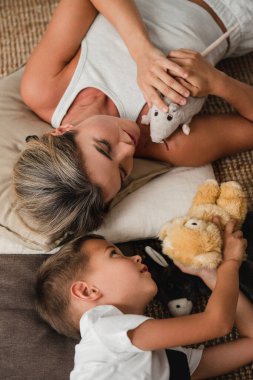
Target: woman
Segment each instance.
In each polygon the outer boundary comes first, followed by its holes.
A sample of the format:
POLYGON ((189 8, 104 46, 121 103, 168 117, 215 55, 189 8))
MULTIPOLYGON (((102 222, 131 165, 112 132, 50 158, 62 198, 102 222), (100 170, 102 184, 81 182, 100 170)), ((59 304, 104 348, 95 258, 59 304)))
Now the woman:
POLYGON ((251 25, 252 6, 249 0, 242 0, 235 5, 231 0, 217 1, 189 0, 149 2, 142 0, 135 1, 151 35, 151 42, 134 3, 127 0, 74 0, 62 0, 42 40, 33 53, 27 65, 21 85, 21 93, 26 104, 44 120, 53 124, 55 131, 29 143, 15 167, 15 187, 22 207, 40 222, 41 230, 57 238, 70 231, 78 234, 93 230, 100 225, 108 205, 132 170, 133 156, 150 158, 178 165, 197 166, 238 151, 253 148, 253 91, 251 87, 226 76, 193 51, 183 50, 173 51, 179 47, 201 51, 231 26, 239 26, 208 58, 213 65, 224 57, 246 53, 253 48, 251 25), (191 136, 185 136, 178 130, 163 144, 155 144, 150 141, 148 127, 141 125, 141 117, 148 112, 148 106, 153 103, 164 110, 166 106, 158 96, 157 90, 179 104, 184 104, 190 93, 195 96, 214 94, 227 100, 241 115, 198 116, 191 122, 191 136), (136 75, 141 89, 136 85, 136 75), (97 9, 105 16, 97 15, 97 9), (240 18, 235 15, 240 11, 240 18), (168 60, 165 56, 170 51, 168 60))

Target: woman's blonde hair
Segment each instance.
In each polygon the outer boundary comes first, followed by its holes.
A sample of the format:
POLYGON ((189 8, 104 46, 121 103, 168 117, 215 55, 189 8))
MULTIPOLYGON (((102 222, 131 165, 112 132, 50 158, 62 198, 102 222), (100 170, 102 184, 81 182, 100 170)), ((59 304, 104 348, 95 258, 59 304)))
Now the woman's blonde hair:
POLYGON ((87 252, 84 245, 85 241, 93 239, 104 239, 104 237, 99 235, 91 234, 76 239, 62 247, 56 254, 51 255, 48 259, 44 261, 40 268, 38 269, 35 287, 35 307, 41 318, 47 322, 51 327, 61 334, 74 338, 80 338, 79 324, 72 312, 70 308, 70 289, 73 282, 82 279, 85 274, 89 269, 89 259, 91 252, 87 252))
POLYGON ((75 133, 71 131, 59 136, 53 136, 47 133, 40 138, 33 136, 27 143, 27 147, 22 153, 14 168, 14 186, 18 201, 19 207, 21 211, 34 219, 38 225, 39 232, 47 235, 53 242, 67 234, 74 234, 76 237, 92 231, 99 227, 108 208, 103 199, 102 190, 98 185, 92 183, 89 178, 85 169, 85 163, 80 151, 75 141, 75 133))

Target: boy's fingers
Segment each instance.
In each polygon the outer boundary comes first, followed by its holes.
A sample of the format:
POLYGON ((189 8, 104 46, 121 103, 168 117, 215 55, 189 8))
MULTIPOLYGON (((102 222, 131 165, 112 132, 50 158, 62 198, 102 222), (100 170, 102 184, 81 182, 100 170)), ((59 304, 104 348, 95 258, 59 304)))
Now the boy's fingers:
POLYGON ((239 238, 243 238, 243 232, 241 230, 237 230, 239 231, 236 231, 233 233, 234 237, 239 238))
POLYGON ((219 216, 215 216, 212 218, 212 222, 221 230, 222 230, 222 226, 220 217, 219 216))
POLYGON ((236 220, 232 219, 226 224, 225 231, 228 234, 232 234, 235 228, 236 224, 236 220))

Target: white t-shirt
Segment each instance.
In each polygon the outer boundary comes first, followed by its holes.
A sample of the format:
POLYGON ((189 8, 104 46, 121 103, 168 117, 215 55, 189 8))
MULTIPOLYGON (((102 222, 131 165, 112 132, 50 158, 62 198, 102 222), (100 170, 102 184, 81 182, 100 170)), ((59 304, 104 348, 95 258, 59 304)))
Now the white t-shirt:
MULTIPOLYGON (((145 351, 141 350, 132 344, 127 334, 128 331, 135 328, 150 318, 142 315, 128 315, 124 314, 114 306, 108 305, 104 306, 99 306, 89 311, 82 316, 80 322, 81 342, 75 346, 75 361, 74 368, 70 375, 70 380, 164 380, 168 380, 170 372, 169 365, 165 350, 149 351, 145 351)), ((187 349, 180 347, 174 348, 186 354, 191 374, 194 372, 198 365, 202 355, 202 349, 187 349)))

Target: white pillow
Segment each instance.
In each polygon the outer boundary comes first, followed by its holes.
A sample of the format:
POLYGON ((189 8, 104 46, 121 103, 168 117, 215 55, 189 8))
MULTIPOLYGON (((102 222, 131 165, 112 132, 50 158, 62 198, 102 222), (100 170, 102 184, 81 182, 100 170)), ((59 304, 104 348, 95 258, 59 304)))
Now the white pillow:
MULTIPOLYGON (((167 221, 175 217, 185 214, 190 206, 194 195, 199 185, 207 179, 214 178, 213 170, 211 165, 207 165, 199 168, 188 168, 184 167, 171 169, 169 172, 161 175, 129 195, 114 207, 107 216, 103 227, 96 231, 111 241, 117 243, 156 237, 162 225, 167 221)), ((0 253, 6 253, 29 254, 38 253, 42 253, 37 250, 28 249, 20 242, 1 236, 1 228, 0 231, 0 253)), ((57 249, 50 252, 48 253, 54 253, 57 249)))
POLYGON ((167 173, 161 175, 129 195, 113 208, 107 216, 104 225, 96 232, 105 236, 108 240, 116 243, 125 242, 133 240, 144 239, 156 237, 160 229, 165 222, 175 217, 183 215, 188 211, 198 186, 207 179, 214 178, 214 174, 211 164, 206 166, 195 168, 186 168, 188 167, 173 168, 167 173))

